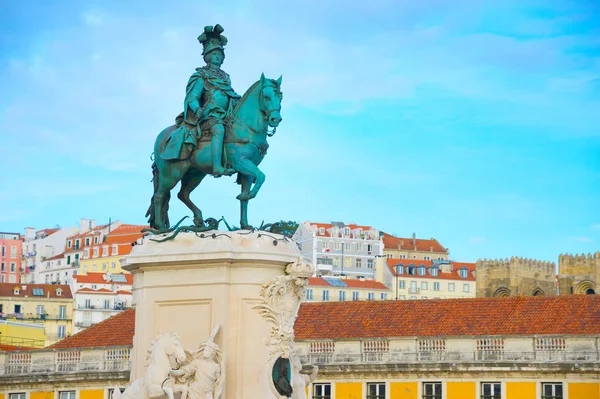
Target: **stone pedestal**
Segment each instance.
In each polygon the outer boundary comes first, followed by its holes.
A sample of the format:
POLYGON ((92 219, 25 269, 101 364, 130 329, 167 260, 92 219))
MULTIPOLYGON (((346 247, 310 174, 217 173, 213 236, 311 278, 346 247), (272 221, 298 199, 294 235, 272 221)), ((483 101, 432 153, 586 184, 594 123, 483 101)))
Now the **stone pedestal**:
POLYGON ((131 381, 143 376, 146 365, 146 352, 154 338, 160 333, 171 332, 178 333, 185 349, 194 349, 209 336, 214 326, 220 325, 220 330, 215 341, 224 353, 226 378, 221 399, 248 398, 281 398, 274 389, 271 376, 274 361, 292 345, 293 335, 288 337, 298 310, 299 300, 312 267, 298 262, 301 256, 296 244, 278 235, 261 232, 237 232, 181 233, 173 240, 160 243, 154 241, 158 236, 145 237, 126 259, 125 269, 134 274, 133 300, 136 312, 131 381))

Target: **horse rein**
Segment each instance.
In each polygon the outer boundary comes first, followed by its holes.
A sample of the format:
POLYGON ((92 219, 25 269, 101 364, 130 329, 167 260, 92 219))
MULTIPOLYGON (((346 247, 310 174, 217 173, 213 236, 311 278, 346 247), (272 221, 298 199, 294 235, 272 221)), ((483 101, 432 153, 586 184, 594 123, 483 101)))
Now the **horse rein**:
MULTIPOLYGON (((164 386, 165 382, 169 380, 171 377, 169 374, 161 384, 161 388, 167 397, 168 397, 168 395, 164 388, 164 386)), ((176 358, 177 366, 175 369, 171 369, 174 370, 179 370, 181 365, 177 359, 176 358)))

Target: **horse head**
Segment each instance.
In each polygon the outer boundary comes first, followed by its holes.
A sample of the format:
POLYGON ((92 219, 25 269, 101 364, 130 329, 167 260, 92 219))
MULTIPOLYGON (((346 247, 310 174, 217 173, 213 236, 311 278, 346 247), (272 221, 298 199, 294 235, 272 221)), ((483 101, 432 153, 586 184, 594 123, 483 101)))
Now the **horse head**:
POLYGON ((265 120, 270 127, 275 128, 278 126, 282 119, 280 114, 281 108, 281 103, 283 95, 281 91, 281 87, 282 77, 280 76, 277 80, 265 78, 264 74, 261 74, 260 85, 259 108, 265 119, 265 120))
POLYGON ((174 333, 165 333, 158 336, 152 343, 148 351, 148 357, 152 356, 153 358, 156 353, 161 353, 165 355, 170 358, 175 358, 178 364, 184 363, 186 360, 186 354, 184 349, 181 343, 178 335, 174 333))

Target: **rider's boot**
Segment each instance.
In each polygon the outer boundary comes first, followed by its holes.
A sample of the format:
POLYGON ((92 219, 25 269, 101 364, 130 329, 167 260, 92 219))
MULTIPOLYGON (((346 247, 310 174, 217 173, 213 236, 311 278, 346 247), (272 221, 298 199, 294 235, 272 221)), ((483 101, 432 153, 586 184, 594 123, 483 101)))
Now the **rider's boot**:
POLYGON ((213 135, 211 145, 212 156, 213 164, 213 177, 220 177, 223 175, 232 175, 235 171, 231 169, 227 169, 223 167, 222 162, 223 147, 224 135, 224 129, 213 129, 213 135))

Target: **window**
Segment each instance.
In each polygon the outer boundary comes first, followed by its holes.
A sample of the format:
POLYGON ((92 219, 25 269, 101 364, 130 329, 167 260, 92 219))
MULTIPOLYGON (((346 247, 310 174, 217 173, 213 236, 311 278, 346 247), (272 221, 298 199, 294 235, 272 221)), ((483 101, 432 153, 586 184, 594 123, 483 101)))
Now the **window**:
POLYGON ((67 247, 70 248, 71 248, 72 244, 73 243, 69 240, 67 243, 67 247))
POLYGON ((75 243, 75 249, 79 249, 80 245, 80 241, 78 240, 76 240, 75 243))
POLYGON ((351 265, 351 260, 353 259, 346 257, 344 260, 344 266, 346 267, 350 267, 351 265))
POLYGON ((116 262, 112 262, 111 267, 113 268, 111 269, 116 269, 116 262))
POLYGON ((87 309, 91 308, 91 300, 89 299, 85 299, 85 308, 89 308, 87 309))
POLYGON ((91 239, 87 238, 85 240, 85 245, 88 246, 90 245, 90 240, 91 239))
POLYGON ((25 399, 26 397, 26 393, 12 393, 9 395, 9 399, 25 399))
POLYGON ((94 236, 94 244, 98 244, 99 239, 97 235, 95 238, 94 236))
POLYGON ((416 267, 414 266, 409 266, 408 269, 408 274, 411 275, 416 275, 416 267))
POLYGON ((396 273, 399 274, 404 274, 404 266, 401 264, 397 265, 396 266, 396 273))
POLYGON ((455 284, 453 283, 449 283, 448 285, 448 289, 450 292, 454 292, 455 290, 455 284))
POLYGON ((421 282, 421 290, 427 290, 428 288, 428 283, 426 282, 421 282))
POLYGON ((345 242, 345 249, 346 251, 350 251, 351 249, 351 243, 347 242, 346 244, 345 242))
POLYGON ((98 257, 99 253, 99 249, 98 248, 94 248, 93 255, 94 257, 98 257))
POLYGON ((405 282, 404 280, 400 280, 399 283, 399 289, 405 289, 405 282))
POLYGON ((374 300, 375 298, 375 294, 371 292, 369 292, 368 295, 368 300, 374 300))
POLYGON ((88 249, 85 249, 84 252, 84 258, 89 258, 89 253, 88 249))
POLYGON ((426 274, 426 267, 424 266, 419 266, 418 269, 418 275, 423 276, 427 275, 426 274))
POLYGON ((335 249, 339 251, 340 250, 342 249, 342 243, 338 241, 336 241, 335 244, 335 249))
POLYGON ((487 382, 485 383, 481 383, 481 399, 501 399, 501 383, 496 382, 492 383, 487 382))
POLYGON ((45 313, 44 310, 44 305, 37 305, 36 312, 37 315, 41 315, 45 313))
POLYGON ((328 301, 329 299, 329 290, 323 290, 322 295, 322 300, 324 301, 328 301))
POLYGON ((19 304, 15 304, 14 307, 14 313, 19 314, 21 313, 21 305, 19 304))
POLYGON ((383 300, 387 300, 387 293, 381 293, 380 295, 380 299, 383 300))
POLYGON ((352 291, 352 300, 355 301, 359 300, 359 292, 354 291, 353 293, 352 291))
POLYGON ((339 301, 345 301, 345 293, 346 295, 345 291, 339 291, 339 301))
POLYGON ((75 391, 61 391, 63 392, 59 392, 59 398, 57 399, 75 399, 75 391))
POLYGON ((357 243, 356 246, 356 251, 358 252, 362 252, 362 245, 361 243, 357 243))
POLYGON ((112 255, 117 255, 118 253, 118 245, 113 245, 112 250, 112 255))
POLYGON ((432 267, 430 270, 430 275, 434 277, 437 277, 439 273, 439 269, 436 267, 432 267))
POLYGON ((331 384, 327 383, 323 384, 313 384, 313 399, 331 399, 331 384))
POLYGON ((102 257, 103 256, 108 256, 108 247, 104 246, 106 247, 103 247, 102 257))
POLYGON ((433 285, 433 290, 435 291, 439 291, 440 289, 440 283, 438 282, 434 282, 433 285))
POLYGON ((5 279, 6 276, 4 275, 1 276, 1 281, 2 283, 6 282, 5 279))
POLYGON ((468 269, 464 268, 461 268, 459 271, 459 276, 462 278, 467 278, 468 276, 468 269))
POLYGON ((16 264, 13 262, 11 262, 10 265, 10 272, 13 272, 13 274, 16 270, 16 264))
POLYGON ((356 261, 355 265, 356 263, 356 268, 361 268, 362 266, 362 259, 360 258, 356 258, 355 263, 356 261))
POLYGON ((427 382, 423 383, 423 399, 442 399, 442 383, 440 382, 427 382))
POLYGON ((9 278, 9 283, 16 283, 16 276, 14 275, 10 275, 9 278))
MULTIPOLYGON (((108 389, 108 394, 107 398, 109 399, 113 399, 114 389, 108 389)), ((125 390, 125 388, 119 388, 119 390, 122 394, 125 390)))
MULTIPOLYGON (((65 338, 66 326, 64 325, 59 325, 58 328, 58 338, 65 338)), ((61 397, 62 399, 62 396, 61 397)))
POLYGON ((110 300, 104 300, 104 309, 109 309, 110 307, 110 300))
POLYGON ((367 383, 367 399, 385 399, 386 397, 386 389, 385 391, 386 384, 384 383, 367 383))
POLYGON ((373 267, 373 259, 367 259, 367 268, 372 269, 373 267))
POLYGON ((429 256, 424 256, 424 260, 428 260, 427 261, 431 260, 431 257, 429 256))
POLYGON ((69 254, 67 257, 67 265, 70 265, 71 261, 71 257, 69 254))
POLYGON ((306 292, 306 299, 309 300, 313 300, 313 290, 311 289, 307 289, 306 292))
POLYGON ((0 271, 4 272, 5 270, 5 262, 2 262, 1 265, 0 271))
POLYGON ((56 291, 56 295, 59 296, 63 295, 62 294, 62 289, 58 288, 56 291))
POLYGON ((417 284, 417 282, 415 281, 411 281, 410 288, 410 293, 418 293, 417 284))
POLYGON ((102 270, 106 270, 107 268, 107 264, 106 263, 102 263, 102 270))
POLYGON ((373 250, 373 246, 372 244, 368 244, 367 247, 368 254, 369 252, 370 254, 373 250))
POLYGON ((562 383, 542 383, 542 394, 541 399, 563 399, 563 388, 562 383))
POLYGON ((94 264, 92 266, 92 271, 97 271, 97 266, 98 265, 94 264))
POLYGON ((11 258, 16 258, 17 256, 17 247, 15 246, 11 246, 11 258))
POLYGON ((66 319, 66 306, 61 305, 59 309, 59 319, 66 319))
POLYGON ((322 250, 326 250, 329 249, 329 242, 327 241, 323 241, 321 242, 322 250))
POLYGON ((400 295, 399 298, 401 300, 405 300, 406 299, 405 295, 400 295))
POLYGON ((463 292, 468 292, 470 291, 470 287, 469 284, 464 284, 463 287, 463 292))

